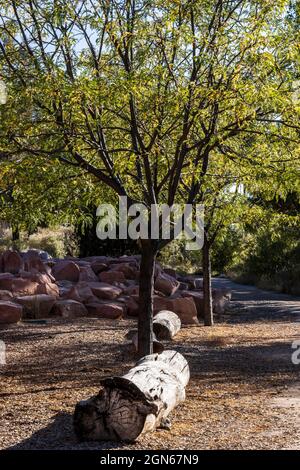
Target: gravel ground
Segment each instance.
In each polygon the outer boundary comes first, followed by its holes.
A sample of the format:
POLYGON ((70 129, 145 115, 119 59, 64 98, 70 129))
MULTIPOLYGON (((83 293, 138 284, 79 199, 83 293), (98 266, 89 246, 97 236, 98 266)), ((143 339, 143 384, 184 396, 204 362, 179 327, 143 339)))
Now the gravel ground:
POLYGON ((170 431, 160 430, 145 436, 133 445, 108 442, 104 443, 77 443, 72 430, 72 415, 76 402, 97 393, 100 377, 124 374, 135 362, 130 345, 123 340, 126 332, 136 324, 134 320, 112 321, 88 318, 71 321, 51 320, 44 325, 23 323, 0 330, 0 339, 5 340, 7 351, 7 364, 0 367, 0 449, 250 449, 300 449, 299 435, 300 413, 300 365, 293 365, 291 361, 291 342, 300 339, 300 299, 262 291, 252 287, 239 286, 225 279, 217 279, 213 284, 233 287, 233 300, 229 309, 214 327, 193 326, 182 328, 171 347, 184 354, 190 363, 191 380, 187 388, 187 400, 172 413, 172 427, 170 431))

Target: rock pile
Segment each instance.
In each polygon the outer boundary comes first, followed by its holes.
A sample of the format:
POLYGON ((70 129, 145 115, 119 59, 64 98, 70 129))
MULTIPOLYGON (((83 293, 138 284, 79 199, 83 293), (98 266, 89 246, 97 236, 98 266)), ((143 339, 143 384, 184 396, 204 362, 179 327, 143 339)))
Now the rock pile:
MULTIPOLYGON (((0 257, 0 323, 13 323, 23 319, 31 318, 35 319, 51 317, 73 318, 85 316, 115 319, 125 317, 137 317, 139 309, 138 303, 139 291, 139 268, 140 260, 139 256, 126 256, 118 258, 95 256, 87 258, 47 259, 45 253, 34 250, 30 250, 24 253, 20 253, 13 251, 5 251, 0 257)), ((183 324, 196 324, 203 315, 203 300, 202 281, 194 276, 180 276, 173 270, 162 268, 160 264, 156 263, 155 276, 154 313, 164 310, 173 311, 179 316, 183 324)), ((219 314, 223 312, 230 299, 230 292, 219 289, 213 289, 213 296, 214 311, 219 314)))

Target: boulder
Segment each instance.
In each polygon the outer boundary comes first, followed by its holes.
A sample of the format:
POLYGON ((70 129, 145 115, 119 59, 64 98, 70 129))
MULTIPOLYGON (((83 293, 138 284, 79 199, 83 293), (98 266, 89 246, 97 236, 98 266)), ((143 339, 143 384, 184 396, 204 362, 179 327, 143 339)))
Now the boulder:
POLYGON ((137 285, 132 285, 128 287, 127 287, 124 292, 125 295, 139 295, 139 286, 137 285))
POLYGON ((56 301, 56 297, 54 296, 43 294, 39 294, 37 295, 28 296, 22 297, 17 297, 16 302, 23 306, 23 314, 24 318, 34 318, 32 319, 47 318, 51 310, 56 301))
POLYGON ((126 314, 129 316, 134 317, 138 317, 139 311, 139 307, 138 296, 131 296, 129 297, 125 297, 124 300, 126 308, 126 314))
POLYGON ((140 262, 140 255, 135 255, 129 256, 125 255, 118 258, 110 258, 109 262, 112 264, 131 263, 135 264, 138 266, 140 262))
POLYGON ((192 297, 194 300, 196 306, 197 312, 198 317, 204 318, 204 308, 203 291, 181 291, 182 298, 183 297, 192 297))
POLYGON ((16 323, 20 321, 22 316, 22 311, 23 309, 21 305, 8 301, 0 301, 0 324, 3 324, 16 323))
POLYGON ((52 273, 55 279, 58 280, 68 280, 72 282, 78 282, 80 273, 80 270, 78 266, 75 262, 64 260, 66 261, 61 261, 55 264, 52 269, 52 273))
POLYGON ((23 267, 23 261, 21 257, 18 252, 9 250, 6 250, 2 255, 2 268, 3 272, 5 272, 15 274, 19 273, 19 272, 23 267))
POLYGON ((108 266, 109 265, 102 262, 96 261, 91 264, 91 267, 94 273, 97 275, 101 272, 106 270, 108 266))
POLYGON ((14 275, 10 273, 0 273, 0 288, 1 290, 2 282, 3 280, 5 285, 5 281, 7 281, 7 279, 14 279, 14 275))
POLYGON ((106 271, 99 273, 98 277, 100 281, 108 283, 119 282, 124 282, 126 278, 123 272, 115 271, 106 271))
POLYGON ((59 292, 59 288, 56 284, 52 283, 39 283, 37 287, 36 293, 38 294, 42 294, 51 295, 57 298, 60 294, 59 292))
POLYGON ((101 299, 113 300, 114 299, 118 297, 122 294, 122 290, 118 287, 108 284, 99 282, 97 283, 91 283, 90 286, 93 294, 97 297, 101 299))
POLYGON ((89 265, 85 266, 80 266, 79 281, 96 282, 98 281, 98 278, 92 269, 89 265))
POLYGON ((62 298, 68 292, 72 289, 73 285, 74 284, 70 281, 62 280, 64 281, 57 281, 56 283, 59 289, 59 294, 62 298))
POLYGON ((176 279, 169 275, 165 273, 161 272, 157 277, 155 280, 154 288, 159 291, 166 295, 170 296, 174 294, 178 289, 180 285, 180 284, 176 279))
POLYGON ((86 308, 83 304, 79 302, 74 300, 69 299, 67 300, 60 300, 56 301, 52 309, 51 314, 51 315, 56 316, 58 316, 64 318, 74 318, 87 316, 88 312, 86 308))
POLYGON ((19 296, 33 295, 37 294, 39 284, 37 282, 33 281, 29 278, 27 279, 19 278, 15 278, 11 277, 13 278, 0 279, 0 289, 8 290, 12 293, 14 297, 19 296))
POLYGON ((51 270, 49 266, 43 263, 43 261, 38 257, 29 257, 25 259, 25 271, 32 272, 37 271, 35 272, 46 273, 51 273, 51 270))
POLYGON ((136 279, 137 275, 137 269, 136 264, 132 263, 120 263, 118 264, 110 264, 110 271, 114 271, 121 272, 124 274, 125 278, 130 280, 131 278, 132 280, 136 279))
POLYGON ((89 316, 104 318, 116 319, 122 317, 124 312, 124 306, 120 303, 99 303, 101 302, 93 303, 95 302, 86 304, 86 307, 88 311, 89 316))
POLYGON ((85 282, 86 281, 81 281, 71 288, 71 290, 64 295, 64 299, 69 299, 81 302, 82 303, 86 303, 97 302, 98 298, 94 295, 90 286, 89 283, 85 282))
MULTIPOLYGON (((72 300, 76 301, 80 303, 84 300, 83 299, 80 295, 78 290, 76 286, 72 286, 69 290, 65 291, 63 295, 63 299, 68 300, 72 300)), ((89 296, 92 297, 93 295, 91 291, 89 291, 89 296)))
POLYGON ((154 296, 154 314, 155 314, 162 310, 169 310, 175 312, 179 317, 183 325, 184 324, 198 324, 197 311, 194 299, 190 297, 181 298, 181 297, 166 298, 154 296))
POLYGON ((9 301, 13 299, 13 296, 11 292, 7 290, 0 290, 0 300, 9 301))

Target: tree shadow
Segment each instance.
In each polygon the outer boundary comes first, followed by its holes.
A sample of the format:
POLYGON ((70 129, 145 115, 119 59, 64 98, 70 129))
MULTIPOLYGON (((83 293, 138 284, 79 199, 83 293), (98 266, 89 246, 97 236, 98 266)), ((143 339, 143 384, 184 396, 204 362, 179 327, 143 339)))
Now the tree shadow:
POLYGON ((60 412, 53 416, 52 422, 45 427, 33 433, 29 438, 25 439, 18 443, 5 449, 6 450, 101 450, 119 448, 128 447, 128 443, 105 441, 93 441, 79 442, 76 437, 73 430, 72 416, 70 413, 60 412))
POLYGON ((185 356, 189 363, 192 377, 201 381, 212 380, 220 384, 230 381, 239 382, 249 381, 250 384, 259 383, 265 390, 276 387, 288 387, 299 383, 299 365, 293 364, 292 359, 293 350, 290 342, 275 341, 270 343, 264 344, 248 345, 250 344, 226 345, 216 347, 215 343, 211 344, 206 341, 193 342, 191 345, 186 344, 177 344, 175 349, 185 356))

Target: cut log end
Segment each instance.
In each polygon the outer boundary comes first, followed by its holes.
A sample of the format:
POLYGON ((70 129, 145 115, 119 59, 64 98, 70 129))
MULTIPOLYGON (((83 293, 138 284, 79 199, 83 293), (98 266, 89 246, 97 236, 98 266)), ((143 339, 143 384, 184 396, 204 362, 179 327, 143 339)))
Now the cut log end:
POLYGON ((181 321, 177 314, 171 311, 167 310, 163 310, 158 312, 153 321, 153 330, 157 339, 160 340, 172 340, 175 335, 177 334, 181 327, 181 321))
POLYGON ((101 382, 102 388, 97 396, 92 397, 88 400, 79 402, 76 406, 74 416, 74 429, 79 440, 107 440, 133 442, 141 435, 148 431, 152 431, 159 427, 166 428, 170 427, 168 416, 172 409, 185 399, 185 388, 189 379, 189 370, 187 362, 180 354, 174 351, 165 351, 161 354, 153 354, 143 358, 123 377, 106 378, 101 382))

